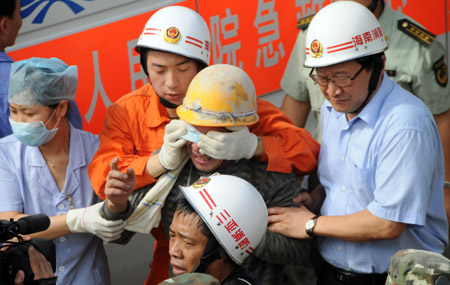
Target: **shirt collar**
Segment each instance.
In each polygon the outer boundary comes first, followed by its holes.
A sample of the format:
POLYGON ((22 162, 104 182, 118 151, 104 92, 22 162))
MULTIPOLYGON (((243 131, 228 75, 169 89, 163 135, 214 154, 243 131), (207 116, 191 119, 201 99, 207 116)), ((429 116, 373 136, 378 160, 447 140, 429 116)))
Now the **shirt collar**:
POLYGON ((85 151, 84 144, 81 137, 80 130, 77 130, 69 121, 70 129, 70 140, 69 161, 68 168, 71 169, 76 169, 84 167, 88 165, 87 161, 86 160, 85 151))
POLYGON ((12 63, 14 62, 12 58, 10 57, 5 53, 4 52, 0 52, 0 62, 8 62, 12 63))
POLYGON ((354 119, 359 118, 365 122, 372 128, 374 127, 378 119, 381 107, 382 107, 383 103, 387 96, 392 90, 394 86, 393 81, 389 79, 389 78, 384 72, 382 82, 380 87, 368 103, 354 119))

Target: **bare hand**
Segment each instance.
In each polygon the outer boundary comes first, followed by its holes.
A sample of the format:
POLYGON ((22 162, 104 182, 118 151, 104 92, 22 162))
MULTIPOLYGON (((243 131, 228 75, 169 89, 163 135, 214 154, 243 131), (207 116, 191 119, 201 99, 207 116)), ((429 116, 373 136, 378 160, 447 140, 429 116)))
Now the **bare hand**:
MULTIPOLYGON (((30 246, 28 250, 29 260, 31 269, 34 274, 34 280, 46 279, 54 276, 54 274, 50 262, 46 260, 45 256, 41 253, 39 251, 35 250, 33 246, 30 246)), ((23 270, 19 270, 16 275, 14 282, 15 285, 23 284, 25 277, 23 270)))
POLYGON ((304 206, 299 204, 299 208, 293 208, 279 207, 269 208, 268 211, 269 216, 268 219, 268 229, 273 232, 281 234, 289 237, 303 239, 310 237, 306 234, 305 227, 306 222, 315 215, 304 206))
POLYGON ((322 205, 323 201, 325 198, 325 191, 322 185, 318 185, 313 191, 309 192, 303 192, 297 195, 293 200, 293 202, 297 203, 302 204, 308 208, 308 209, 314 213, 318 214, 322 205))
POLYGON ((118 167, 118 158, 115 158, 111 161, 110 166, 111 170, 109 171, 105 187, 105 194, 108 199, 108 206, 110 210, 116 213, 120 213, 126 211, 128 197, 131 195, 135 187, 135 174, 132 168, 127 169, 126 173, 121 172, 118 167))
POLYGON ((54 275, 50 262, 46 260, 45 256, 34 248, 33 246, 30 246, 28 250, 30 265, 31 268, 34 274, 34 280, 36 280, 48 278, 55 276, 54 275))
MULTIPOLYGON (((15 238, 10 239, 6 242, 3 245, 0 249, 2 251, 6 251, 11 247, 7 244, 15 243, 19 242, 19 239, 17 237, 13 237, 15 238)), ((31 239, 31 237, 30 236, 20 235, 22 237, 23 241, 30 241, 31 239)))
POLYGON ((302 192, 296 196, 293 200, 294 203, 302 204, 308 208, 309 210, 314 204, 314 198, 310 193, 305 191, 306 192, 302 192))

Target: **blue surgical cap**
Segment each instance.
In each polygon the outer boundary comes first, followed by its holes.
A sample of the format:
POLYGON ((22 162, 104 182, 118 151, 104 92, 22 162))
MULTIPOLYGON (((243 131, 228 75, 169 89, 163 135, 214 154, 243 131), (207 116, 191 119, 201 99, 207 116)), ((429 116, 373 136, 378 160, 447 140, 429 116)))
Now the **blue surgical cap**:
POLYGON ((21 105, 42 105, 46 106, 56 104, 63 100, 74 101, 75 97, 75 93, 78 83, 78 74, 76 66, 69 66, 57 58, 30 58, 30 59, 19 61, 12 64, 11 68, 9 88, 8 102, 21 105))

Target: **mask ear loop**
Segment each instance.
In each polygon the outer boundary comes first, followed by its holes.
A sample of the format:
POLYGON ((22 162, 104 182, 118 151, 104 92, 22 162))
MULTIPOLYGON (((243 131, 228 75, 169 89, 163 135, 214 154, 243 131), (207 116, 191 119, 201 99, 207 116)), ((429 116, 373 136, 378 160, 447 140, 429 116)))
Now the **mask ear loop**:
MULTIPOLYGON (((51 116, 44 125, 46 128, 46 126, 50 121, 56 112, 56 108, 55 108, 51 116)), ((57 121, 57 122, 52 130, 56 129, 60 121, 61 117, 59 117, 57 121)))

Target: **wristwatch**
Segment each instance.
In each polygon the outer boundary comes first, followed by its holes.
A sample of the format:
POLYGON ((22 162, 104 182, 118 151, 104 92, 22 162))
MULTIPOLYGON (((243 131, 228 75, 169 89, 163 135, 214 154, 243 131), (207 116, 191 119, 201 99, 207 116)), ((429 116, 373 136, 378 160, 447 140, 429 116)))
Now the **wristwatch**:
POLYGON ((314 228, 316 225, 317 220, 320 215, 317 215, 315 216, 306 222, 305 227, 306 233, 311 237, 317 237, 313 232, 314 228))

